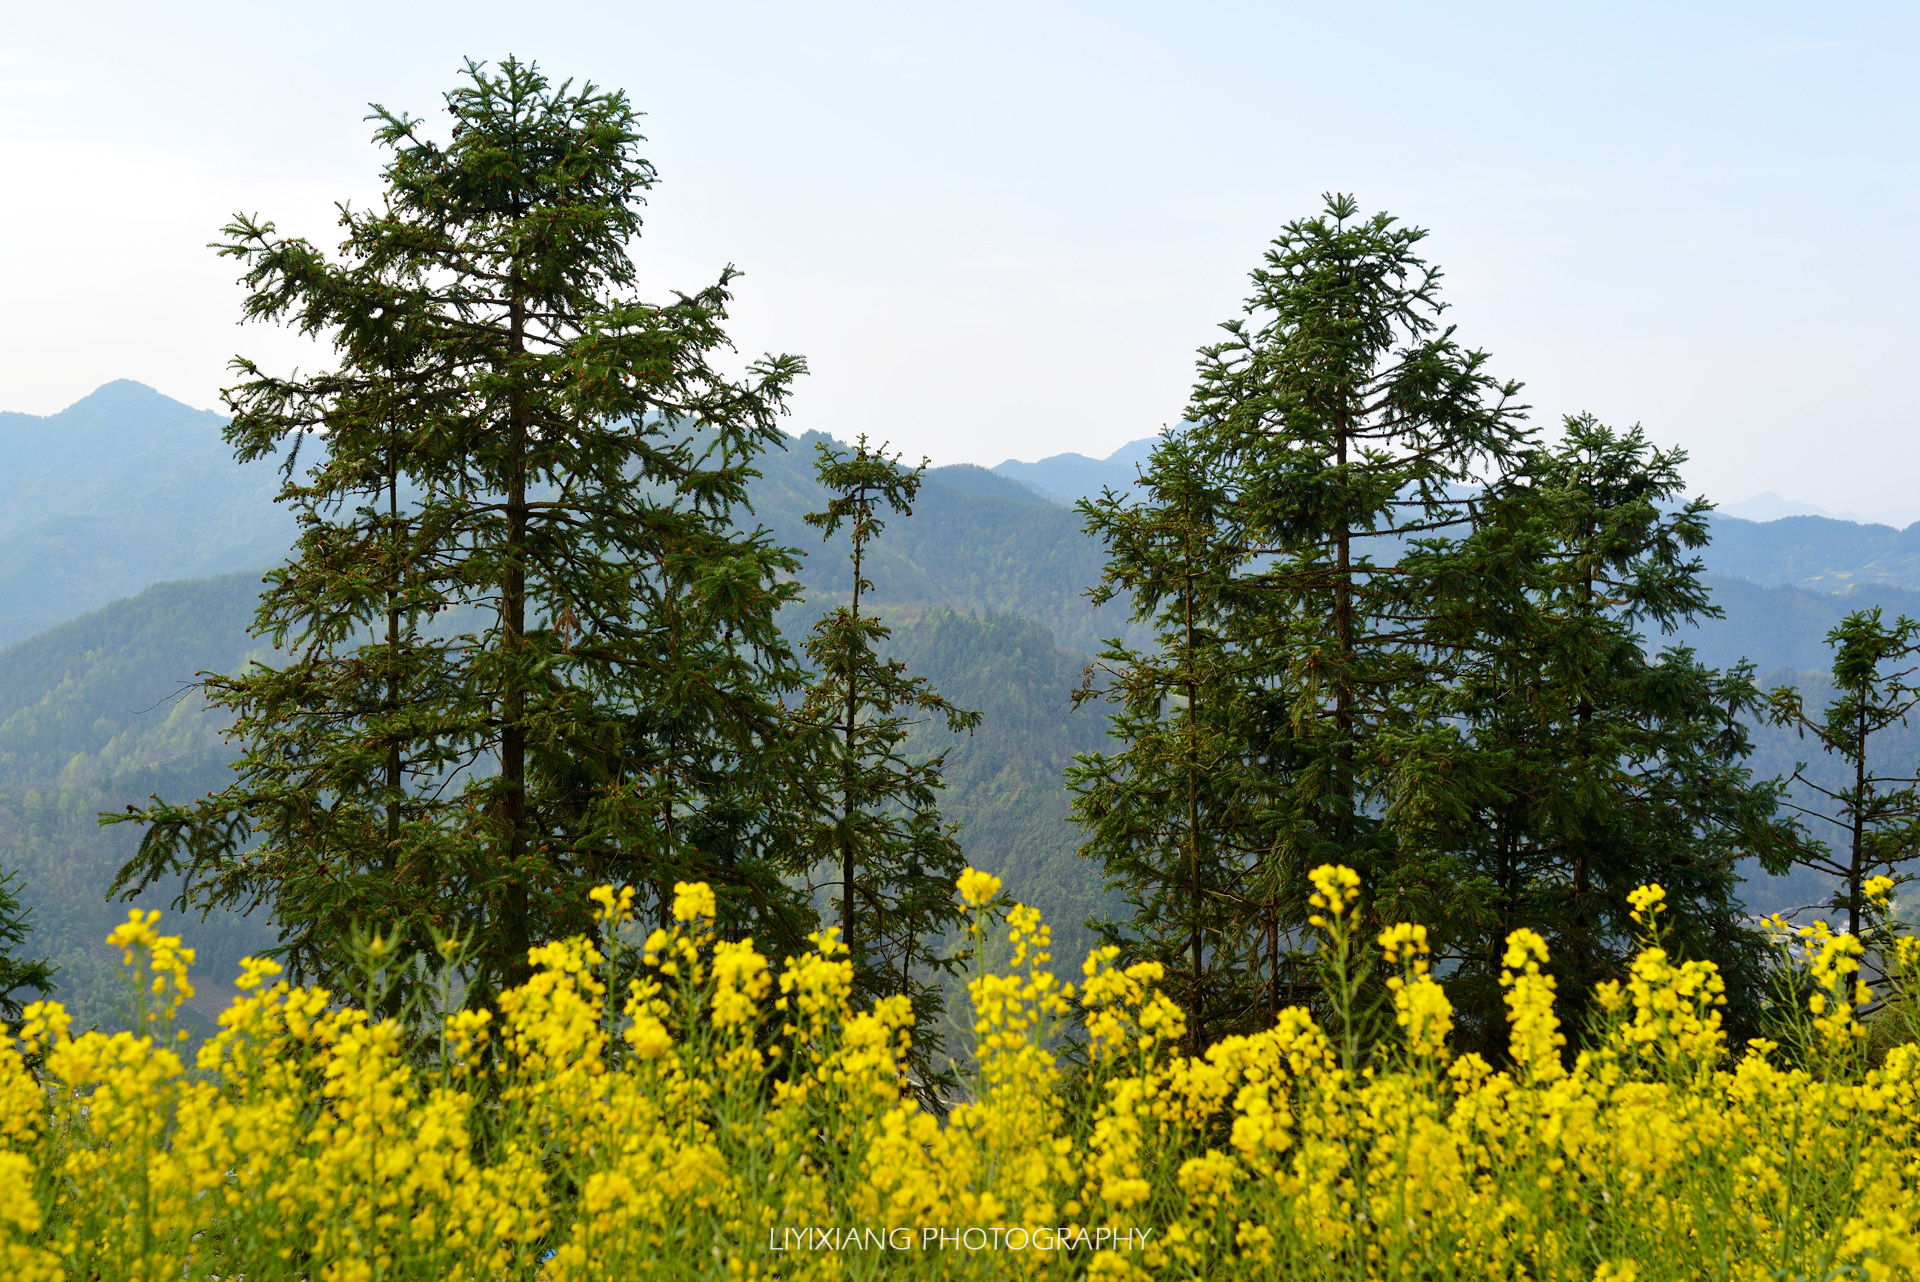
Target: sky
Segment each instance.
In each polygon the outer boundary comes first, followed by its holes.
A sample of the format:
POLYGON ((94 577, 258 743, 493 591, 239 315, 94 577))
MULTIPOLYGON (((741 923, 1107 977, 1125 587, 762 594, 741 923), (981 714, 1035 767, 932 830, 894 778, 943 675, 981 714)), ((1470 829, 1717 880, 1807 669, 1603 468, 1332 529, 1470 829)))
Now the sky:
POLYGON ((651 297, 708 284, 729 262, 743 269, 730 328, 742 355, 797 351, 810 362, 787 427, 885 439, 915 458, 988 464, 1073 451, 1099 456, 1181 418, 1197 351, 1239 307, 1266 243, 1336 190, 1426 229, 1460 336, 1521 382, 1542 429, 1582 410, 1689 452, 1689 487, 1723 503, 1770 491, 1809 504, 1903 523, 1920 517, 1920 401, 1909 393, 1919 332, 1917 7, 1889 5, 1057 4, 651 4, 93 4, 12 2, 0 21, 0 408, 46 415, 118 377, 212 409, 236 352, 278 369, 322 367, 327 353, 271 328, 240 326, 234 267, 205 248, 236 210, 332 245, 334 202, 374 200, 382 158, 364 118, 370 102, 440 120, 463 59, 512 55, 631 94, 660 174, 635 257, 651 297))

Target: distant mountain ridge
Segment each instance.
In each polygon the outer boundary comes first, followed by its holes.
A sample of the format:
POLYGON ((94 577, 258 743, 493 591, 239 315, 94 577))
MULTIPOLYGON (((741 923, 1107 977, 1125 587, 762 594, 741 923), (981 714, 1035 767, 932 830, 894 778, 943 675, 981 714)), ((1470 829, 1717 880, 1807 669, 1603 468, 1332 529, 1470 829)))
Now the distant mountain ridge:
MULTIPOLYGON (((159 582, 262 569, 283 559, 296 533, 293 518, 272 500, 281 480, 272 463, 234 464, 220 415, 182 405, 139 383, 121 379, 51 416, 0 413, 0 649, 159 582)), ((930 468, 914 521, 894 521, 880 549, 881 603, 915 611, 941 607, 1022 615, 1052 629, 1061 642, 1089 650, 1128 626, 1118 606, 1095 612, 1081 594, 1100 576, 1100 558, 1074 514, 1016 479, 971 464, 930 468)), ((806 555, 802 579, 814 592, 844 591, 842 558, 801 517, 826 501, 812 473, 817 433, 807 433, 759 459, 762 476, 751 488, 755 511, 781 541, 806 555)))
POLYGON ((1883 524, 1901 528, 1914 522, 1920 515, 1911 509, 1882 509, 1879 515, 1865 515, 1849 509, 1836 512, 1805 501, 1783 497, 1772 491, 1767 491, 1744 500, 1717 504, 1716 510, 1722 514, 1756 522, 1766 522, 1793 516, 1818 516, 1861 524, 1883 524))
MULTIPOLYGON (((181 404, 139 383, 120 379, 55 414, 43 417, 0 411, 0 647, 160 582, 264 568, 284 556, 295 532, 292 518, 271 501, 280 481, 271 464, 236 465, 222 436, 222 416, 181 404)), ((1081 595, 1099 577, 1102 556, 1069 506, 1078 498, 1132 485, 1159 438, 1130 441, 1103 459, 1067 452, 1031 462, 1009 459, 991 470, 965 464, 932 468, 914 519, 893 524, 879 554, 887 559, 883 603, 911 611, 940 607, 1018 614, 1048 626, 1062 643, 1087 651, 1130 626, 1118 606, 1094 612, 1081 595)), ((1902 529, 1808 514, 1760 521, 1716 512, 1712 543, 1702 554, 1709 574, 1769 587, 1790 585, 1832 594, 1862 587, 1920 589, 1920 523, 1902 529)), ((781 540, 807 554, 802 578, 814 594, 845 590, 839 558, 800 517, 822 501, 811 471, 817 433, 808 433, 761 458, 762 478, 752 486, 755 510, 781 540)), ((1752 513, 1772 495, 1736 505, 1752 513)))
MULTIPOLYGON (((1103 573, 1102 551, 1085 532, 1078 514, 995 470, 968 465, 929 468, 910 517, 887 516, 884 532, 868 552, 867 575, 875 585, 873 604, 912 615, 939 609, 1020 616, 1046 627, 1061 645, 1092 653, 1108 638, 1135 632, 1124 606, 1114 602, 1095 610, 1084 595, 1103 573)), ((817 447, 833 439, 812 430, 755 460, 761 475, 749 488, 754 514, 781 543, 803 553, 800 575, 813 611, 844 596, 852 587, 845 532, 830 541, 804 522, 804 513, 823 509, 828 497, 813 474, 817 447)))
MULTIPOLYGON (((1710 575, 1743 579, 1764 586, 1792 585, 1820 592, 1846 592, 1861 586, 1920 589, 1920 521, 1902 528, 1827 514, 1810 514, 1808 508, 1768 492, 1712 514, 1713 543, 1700 554, 1710 575)), ((1067 505, 1109 487, 1122 491, 1133 483, 1160 438, 1154 437, 1128 443, 1103 460, 1069 452, 1032 462, 1006 460, 992 471, 1022 483, 1056 503, 1067 505)))
POLYGON ((1862 586, 1920 589, 1920 522, 1902 529, 1815 516, 1793 516, 1760 523, 1716 514, 1711 519, 1712 543, 1701 553, 1711 574, 1742 578, 1765 586, 1792 585, 1823 592, 1842 592, 1862 586))
POLYGON ((271 501, 280 481, 269 463, 238 467, 221 435, 225 420, 216 413, 192 409, 134 381, 120 380, 107 384, 62 411, 45 417, 0 411, 0 647, 160 581, 265 567, 283 557, 295 534, 292 518, 271 501))
POLYGON ((1123 492, 1134 483, 1160 438, 1156 436, 1129 442, 1105 458, 1096 459, 1077 453, 1063 453, 1032 462, 1009 459, 995 467, 993 471, 1018 481, 1057 503, 1069 505, 1084 497, 1096 497, 1108 488, 1123 492))

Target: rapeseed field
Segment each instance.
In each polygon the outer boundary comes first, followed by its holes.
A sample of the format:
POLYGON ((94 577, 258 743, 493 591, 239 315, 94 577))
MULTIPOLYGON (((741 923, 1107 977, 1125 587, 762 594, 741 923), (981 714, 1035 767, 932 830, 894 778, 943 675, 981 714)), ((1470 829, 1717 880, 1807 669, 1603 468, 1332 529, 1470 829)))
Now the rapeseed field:
MULTIPOLYGON (((1911 941, 1891 950, 1892 991, 1876 994, 1863 980, 1860 940, 1774 922, 1797 1002, 1773 1039, 1729 1046, 1718 1012, 1724 997, 1712 966, 1671 957, 1661 943, 1659 887, 1635 893, 1635 916, 1645 934, 1628 976, 1596 993, 1599 1021, 1571 1055, 1555 1014, 1551 959, 1537 934, 1507 939, 1505 987, 1512 1051, 1504 1067, 1448 1048, 1453 1012, 1429 965, 1427 931, 1412 924, 1361 932, 1357 876, 1338 866, 1315 870, 1315 925, 1327 994, 1317 1016, 1285 1010, 1271 1028, 1185 1055, 1182 1010, 1160 988, 1153 964, 1121 968, 1112 949, 1094 952, 1072 984, 1049 969, 1048 929, 1030 908, 1003 916, 1010 963, 970 979, 975 1040, 964 1088, 950 1108, 928 1109, 903 1065, 911 1019, 905 1000, 852 1003, 846 951, 830 933, 777 969, 747 944, 713 936, 714 894, 701 883, 679 886, 671 926, 646 933, 631 924, 631 893, 596 890, 600 934, 538 947, 531 981, 501 995, 493 1010, 456 1009, 425 1026, 292 985, 268 961, 248 961, 219 1031, 188 1062, 170 1016, 189 995, 191 952, 136 911, 108 942, 121 950, 144 999, 140 1033, 74 1035, 58 1003, 29 1007, 23 1026, 0 1037, 0 1263, 16 1279, 1908 1279, 1920 1271, 1920 1048, 1901 1043, 1869 1065, 1861 1013, 1877 1000, 1899 996, 1920 961, 1911 941), (1361 1037, 1361 966, 1378 966, 1395 1034, 1382 1043, 1361 1037)), ((971 871, 959 883, 973 911, 975 956, 999 920, 995 878, 971 871)))

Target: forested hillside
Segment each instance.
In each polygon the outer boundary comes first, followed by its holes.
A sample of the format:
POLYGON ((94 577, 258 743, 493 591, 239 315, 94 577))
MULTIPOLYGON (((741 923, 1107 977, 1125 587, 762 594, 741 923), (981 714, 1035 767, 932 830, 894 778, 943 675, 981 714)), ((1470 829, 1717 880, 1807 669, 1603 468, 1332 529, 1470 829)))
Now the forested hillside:
POLYGON ((1857 587, 1899 587, 1920 590, 1920 523, 1901 530, 1885 525, 1863 524, 1820 516, 1792 516, 1762 523, 1718 515, 1713 521, 1713 541, 1705 556, 1710 573, 1744 579, 1766 586, 1788 584, 1829 592, 1841 592, 1857 587))
MULTIPOLYGON (((1083 531, 1080 515, 993 471, 968 465, 930 468, 910 518, 893 522, 875 546, 870 574, 878 604, 917 612, 931 607, 1018 615, 1046 626, 1060 643, 1092 652, 1106 637, 1128 633, 1130 624, 1118 604, 1094 611, 1083 594, 1100 577, 1101 551, 1083 531)), ((806 554, 801 576, 811 600, 836 601, 849 590, 850 578, 844 535, 827 542, 801 518, 821 506, 825 495, 813 474, 816 445, 831 438, 811 431, 758 461, 763 474, 750 488, 755 513, 783 543, 806 554)))
POLYGON ((940 727, 928 724, 909 741, 911 751, 928 752, 950 747, 944 813, 962 824, 961 842, 972 864, 997 874, 1052 922, 1059 956, 1079 959, 1092 941, 1082 924, 1090 917, 1118 910, 1118 904, 1101 893, 1102 870, 1076 856, 1081 836, 1071 820, 1062 776, 1073 755, 1102 746, 1107 727, 1093 709, 1073 711, 1069 694, 1080 682, 1085 656, 1057 646, 1046 628, 1012 615, 969 616, 942 609, 896 630, 892 653, 958 703, 983 714, 979 728, 957 742, 940 727))
MULTIPOLYGON (((222 419, 125 380, 109 384, 54 416, 0 415, 0 646, 162 581, 264 567, 285 555, 292 521, 270 501, 279 480, 267 463, 237 466, 220 435, 222 419)), ((1019 614, 1049 626, 1061 643, 1088 650, 1128 625, 1117 606, 1095 613, 1080 595, 1098 576, 1102 558, 1069 503, 1108 486, 1127 487, 1154 444, 1149 438, 1129 443, 1102 460, 1069 453, 1026 463, 1010 459, 992 470, 961 465, 931 468, 914 520, 900 524, 877 550, 876 592, 884 604, 918 610, 932 606, 1019 614)), ((1805 666, 1813 620, 1845 611, 1815 598, 1754 597, 1752 587, 1797 586, 1825 595, 1870 588, 1868 599, 1904 609, 1901 588, 1920 592, 1920 533, 1811 516, 1757 522, 1719 515, 1712 520, 1713 541, 1701 554, 1717 596, 1738 622, 1700 632, 1697 643, 1715 663, 1745 653, 1761 667, 1805 666), (1803 618, 1778 629, 1763 621, 1782 608, 1803 618)), ((823 544, 800 518, 821 500, 811 461, 820 433, 807 433, 758 460, 764 476, 751 487, 755 510, 781 541, 807 554, 802 579, 815 596, 845 591, 844 547, 823 544)))
MULTIPOLYGON (((271 501, 280 479, 265 461, 238 467, 221 435, 222 417, 180 404, 138 383, 112 382, 54 416, 0 415, 0 647, 157 582, 265 567, 285 557, 293 532, 292 520, 271 501)), ((1020 614, 1045 624, 1066 644, 1089 648, 1128 624, 1117 607, 1095 613, 1081 594, 1099 575, 1100 558, 1076 514, 1027 486, 981 467, 959 465, 931 469, 913 522, 902 523, 877 551, 876 586, 880 603, 917 609, 939 606, 1020 614)), ((756 514, 782 542, 806 554, 801 577, 815 597, 845 591, 844 542, 825 545, 801 518, 822 501, 812 462, 821 433, 809 433, 761 456, 751 493, 756 514)))
POLYGON ((1725 613, 1723 618, 1684 628, 1669 639, 1694 646, 1706 662, 1723 668, 1745 657, 1763 674, 1776 669, 1812 670, 1824 667, 1828 658, 1823 641, 1825 634, 1849 612, 1881 606, 1889 618, 1904 613, 1920 619, 1920 591, 1891 585, 1863 585, 1840 593, 1787 585, 1766 586, 1744 579, 1717 574, 1706 576, 1712 602, 1725 613))
MULTIPOLYGON (((196 671, 231 671, 250 657, 272 654, 247 634, 259 585, 258 574, 245 573, 161 585, 0 651, 0 865, 22 870, 39 946, 62 966, 63 997, 93 1019, 112 1019, 110 981, 95 1000, 100 941, 126 908, 106 901, 105 890, 139 839, 133 826, 99 827, 96 816, 160 794, 190 797, 225 784, 232 751, 220 738, 218 722, 186 686, 196 671)), ((969 860, 1003 875, 1057 924, 1063 946, 1083 951, 1088 939, 1078 924, 1099 910, 1099 870, 1079 860, 1060 777, 1071 755, 1094 745, 1105 731, 1097 717, 1068 710, 1085 658, 1056 644, 1046 627, 1015 615, 962 613, 940 606, 901 617, 891 651, 961 704, 984 713, 979 730, 957 738, 938 725, 923 725, 909 742, 916 754, 951 749, 944 809, 959 824, 969 860)), ((265 924, 222 914, 192 932, 202 954, 196 973, 213 982, 200 1006, 216 1009, 237 958, 271 941, 265 924)), ((139 902, 164 908, 167 895, 151 890, 139 902)))
MULTIPOLYGON (((196 696, 182 692, 195 671, 231 669, 262 648, 247 635, 259 576, 242 572, 214 579, 163 584, 0 652, 0 862, 23 869, 41 945, 62 963, 67 993, 89 1011, 97 940, 125 911, 103 897, 113 874, 131 853, 138 834, 129 827, 99 828, 95 816, 158 793, 189 796, 224 784, 229 752, 196 696)), ((910 741, 916 754, 951 748, 945 814, 963 825, 961 839, 970 861, 999 874, 1048 915, 1068 956, 1089 942, 1079 924, 1102 910, 1099 869, 1078 858, 1079 830, 1071 823, 1060 775, 1073 754, 1097 747, 1106 730, 1097 712, 1068 709, 1086 656, 1056 644, 1047 629, 1015 614, 966 614, 941 605, 898 614, 893 652, 960 704, 984 714, 979 730, 958 738, 926 725, 910 741)), ((1730 616, 1682 635, 1716 666, 1753 653, 1764 683, 1824 688, 1822 636, 1849 606, 1846 596, 1717 580, 1713 587, 1730 616)), ((270 937, 260 923, 216 920, 196 929, 209 979, 270 937)), ((1809 902, 1823 893, 1816 878, 1771 879, 1750 868, 1749 905, 1761 912, 1809 902)), ((1783 775, 1819 754, 1787 731, 1760 729, 1754 766, 1763 775, 1783 775)), ((1889 734, 1885 749, 1894 756, 1920 751, 1920 732, 1889 734)), ((1873 599, 1920 615, 1920 604, 1895 591, 1873 599)), ((165 895, 150 892, 141 902, 163 907, 165 895)))
MULTIPOLYGON (((101 828, 97 815, 143 801, 151 794, 195 795, 224 785, 231 756, 214 719, 187 685, 198 671, 232 669, 257 647, 247 633, 259 585, 258 574, 238 573, 211 579, 164 583, 0 651, 0 862, 24 873, 24 901, 32 910, 36 947, 58 965, 61 996, 88 1022, 114 1022, 120 990, 111 960, 97 944, 128 909, 106 899, 106 889, 139 840, 133 827, 101 828)), ((195 976, 205 985, 195 1010, 216 1012, 240 957, 271 943, 265 924, 222 914, 195 928, 200 957, 195 976)), ((168 895, 157 890, 140 897, 141 906, 166 908, 168 895)))
MULTIPOLYGON (((1104 461, 1063 455, 1028 466, 931 468, 911 518, 895 521, 873 550, 874 599, 896 626, 892 652, 984 720, 970 737, 923 726, 910 743, 917 754, 952 746, 944 805, 971 862, 999 873, 1050 916, 1070 952, 1086 944, 1078 923, 1102 910, 1099 869, 1081 860, 1060 775, 1073 755, 1098 746, 1106 731, 1098 711, 1070 712, 1067 699, 1089 655, 1107 635, 1140 636, 1116 604, 1094 612, 1082 594, 1099 577, 1102 555, 1064 500, 1131 474, 1150 442, 1137 442, 1104 461)), ((99 829, 94 816, 159 794, 192 796, 223 784, 230 751, 187 683, 198 670, 228 671, 262 648, 246 634, 260 582, 257 570, 159 584, 0 650, 0 864, 22 868, 41 946, 61 961, 67 994, 104 1019, 91 997, 94 943, 125 908, 104 902, 104 889, 138 837, 130 827, 99 829)), ((268 500, 270 469, 234 467, 218 437, 219 419, 121 382, 48 419, 0 415, 12 500, 0 510, 0 575, 0 628, 23 627, 184 568, 278 560, 288 525, 268 500), (48 533, 64 521, 77 535, 63 543, 48 533)), ((1766 685, 1788 682, 1819 688, 1827 655, 1821 638, 1848 611, 1874 604, 1920 617, 1920 592, 1906 588, 1901 532, 1806 516, 1765 523, 1716 518, 1706 559, 1712 599, 1726 614, 1655 642, 1689 644, 1713 667, 1751 659, 1766 685)), ((843 538, 825 542, 800 519, 824 497, 812 467, 817 432, 763 456, 752 494, 756 517, 805 556, 801 577, 810 599, 782 627, 794 639, 849 586, 843 538)), ((209 975, 270 937, 262 923, 225 919, 197 931, 209 975)), ((1748 904, 1762 910, 1805 902, 1821 893, 1816 878, 1770 879, 1749 868, 1748 904)), ((1786 731, 1760 729, 1754 765, 1762 775, 1784 774, 1813 753, 1786 731)), ((1886 750, 1912 755, 1920 737, 1895 732, 1886 750)))
MULTIPOLYGON (((235 467, 215 415, 191 410, 136 384, 117 383, 44 420, 15 414, 0 421, 16 502, 7 504, 15 558, 0 570, 19 579, 0 599, 17 632, 65 615, 69 619, 0 651, 0 866, 21 868, 41 947, 63 965, 63 993, 92 1018, 112 1018, 92 994, 94 944, 126 909, 105 901, 105 889, 139 838, 133 827, 99 828, 95 816, 159 795, 191 797, 223 785, 231 752, 189 684, 196 671, 231 671, 261 647, 246 634, 260 585, 258 570, 159 584, 79 618, 69 617, 100 600, 185 569, 264 565, 282 558, 291 523, 269 502, 274 476, 269 466, 235 467), (51 543, 33 511, 54 512, 85 540, 51 543), (64 493, 56 481, 61 474, 80 478, 64 493)), ((1066 702, 1085 659, 1055 644, 1056 635, 1086 650, 1129 626, 1116 607, 1095 614, 1081 594, 1099 574, 1099 557, 1072 512, 987 469, 961 465, 931 471, 912 519, 898 522, 875 550, 873 601, 897 622, 896 650, 963 704, 986 713, 980 730, 957 744, 949 776, 947 815, 963 825, 969 858, 1008 871, 1078 946, 1078 923, 1094 911, 1099 876, 1077 860, 1059 776, 1068 758, 1103 732, 1096 717, 1069 717, 1066 702)), ((792 609, 782 629, 796 639, 848 585, 843 540, 827 543, 800 519, 824 497, 813 470, 815 433, 764 455, 752 493, 757 518, 801 554, 810 603, 792 609)), ((201 927, 202 969, 216 975, 269 938, 263 923, 226 918, 201 927)), ((916 731, 915 751, 936 752, 945 730, 916 731)), ((140 902, 160 905, 167 896, 151 890, 140 902)))
POLYGON ((256 603, 260 576, 243 572, 209 579, 162 583, 108 607, 39 634, 0 653, 0 783, 13 784, 52 779, 142 790, 176 786, 171 770, 219 746, 218 729, 205 721, 198 698, 185 689, 196 671, 231 669, 256 647, 247 631, 256 603))

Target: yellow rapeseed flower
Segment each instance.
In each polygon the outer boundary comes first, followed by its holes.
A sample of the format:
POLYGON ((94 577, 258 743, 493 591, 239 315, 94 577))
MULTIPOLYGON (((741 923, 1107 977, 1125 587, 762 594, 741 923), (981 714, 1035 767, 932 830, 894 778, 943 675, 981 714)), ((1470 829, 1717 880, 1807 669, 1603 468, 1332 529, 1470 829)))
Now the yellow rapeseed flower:
POLYGON ((969 867, 957 880, 957 887, 963 902, 969 907, 978 908, 986 906, 995 900, 1001 891, 1002 883, 999 878, 969 867))

